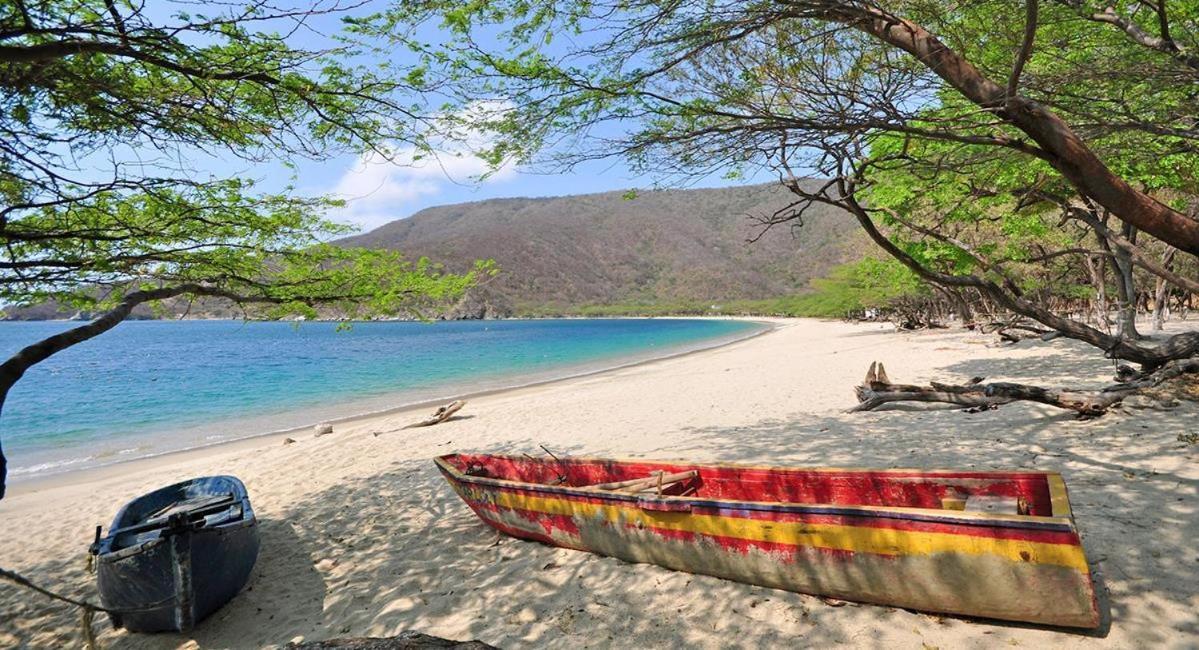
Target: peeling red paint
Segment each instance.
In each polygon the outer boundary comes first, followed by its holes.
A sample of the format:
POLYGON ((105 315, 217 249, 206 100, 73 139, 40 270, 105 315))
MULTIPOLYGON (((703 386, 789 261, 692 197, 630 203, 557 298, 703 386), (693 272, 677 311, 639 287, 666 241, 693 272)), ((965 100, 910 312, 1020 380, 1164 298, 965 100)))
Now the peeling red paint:
POLYGON ((873 470, 792 470, 728 466, 584 460, 531 460, 508 457, 451 455, 438 460, 440 469, 466 503, 486 524, 515 537, 766 586, 909 608, 1057 625, 1095 627, 1099 618, 1090 572, 1071 518, 1063 481, 1053 473, 928 472, 873 470), (1014 496, 1029 502, 1030 515, 994 516, 941 508, 941 494, 1014 496), (673 473, 696 470, 699 474, 674 484, 660 496, 597 491, 578 485, 645 477, 655 469, 673 473), (729 494, 753 495, 754 502, 730 500, 729 494), (745 477, 744 486, 732 487, 737 472, 745 477), (781 495, 806 499, 797 502, 783 501, 781 495), (1064 516, 1043 516, 1057 508, 1064 516))

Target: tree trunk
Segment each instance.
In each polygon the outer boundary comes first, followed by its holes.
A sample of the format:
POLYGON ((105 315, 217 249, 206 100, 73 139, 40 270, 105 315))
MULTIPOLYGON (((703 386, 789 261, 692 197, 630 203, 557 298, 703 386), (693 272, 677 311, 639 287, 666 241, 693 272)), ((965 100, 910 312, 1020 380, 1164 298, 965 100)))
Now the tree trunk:
POLYGON ((956 310, 961 320, 962 326, 968 329, 973 329, 975 326, 975 317, 972 309, 962 290, 952 289, 948 289, 949 296, 954 301, 956 310))
POLYGON ((1110 331, 1110 324, 1108 318, 1108 308, 1106 294, 1106 284, 1104 279, 1106 262, 1104 258, 1094 258, 1090 256, 1084 256, 1083 260, 1094 292, 1091 303, 1094 320, 1097 326, 1102 328, 1106 331, 1110 331))
MULTIPOLYGON (((1155 284, 1153 325, 1152 330, 1161 332, 1164 328, 1165 314, 1167 307, 1168 289, 1168 285, 1163 278, 1158 277, 1155 284)), ((1162 260, 1162 265, 1167 268, 1171 267, 1176 249, 1170 246, 1163 255, 1162 260)))
MULTIPOLYGON (((1104 250, 1112 254, 1116 275, 1116 282, 1118 302, 1117 335, 1122 338, 1135 341, 1143 338, 1136 329, 1136 291, 1134 281, 1132 260, 1128 251, 1120 247, 1112 248, 1107 239, 1102 233, 1097 233, 1100 243, 1104 250)), ((1135 245, 1136 229, 1129 224, 1124 224, 1122 236, 1135 245)))
MULTIPOLYGON (((3 449, 2 440, 0 440, 0 501, 4 498, 6 490, 7 468, 7 461, 3 449)), ((0 384, 0 416, 2 418, 3 406, 10 388, 11 384, 6 385, 0 384)))
POLYGON ((837 22, 861 31, 907 52, 944 80, 968 100, 998 116, 1030 137, 1040 149, 1025 147, 1024 151, 1049 163, 1082 194, 1108 210, 1118 218, 1192 255, 1199 256, 1199 222, 1138 190, 1112 171, 1065 122, 1048 107, 1015 94, 1010 96, 1006 87, 990 79, 959 53, 938 39, 920 25, 872 6, 838 0, 813 1, 805 3, 817 18, 837 22))
POLYGON ((1144 337, 1138 332, 1136 323, 1137 311, 1135 298, 1136 294, 1131 285, 1132 279, 1131 266, 1118 265, 1119 279, 1117 286, 1119 290, 1119 306, 1117 324, 1117 336, 1130 340, 1139 340, 1144 337))

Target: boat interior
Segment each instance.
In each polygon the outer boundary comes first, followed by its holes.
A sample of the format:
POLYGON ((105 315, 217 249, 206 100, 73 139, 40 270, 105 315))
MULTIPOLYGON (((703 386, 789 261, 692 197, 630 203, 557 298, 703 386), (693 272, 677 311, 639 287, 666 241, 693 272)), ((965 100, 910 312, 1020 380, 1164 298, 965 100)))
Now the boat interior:
POLYGON ((490 455, 452 454, 440 459, 467 476, 635 495, 795 504, 936 509, 1038 517, 1069 516, 1059 475, 1053 473, 1018 471, 1009 472, 792 468, 689 464, 646 461, 617 461, 602 459, 490 455))
POLYGON ((127 504, 118 515, 106 538, 100 544, 99 553, 114 552, 160 538, 164 532, 173 526, 186 525, 191 528, 212 527, 242 519, 244 513, 243 500, 245 496, 244 486, 231 477, 213 476, 179 483, 149 493, 127 504))

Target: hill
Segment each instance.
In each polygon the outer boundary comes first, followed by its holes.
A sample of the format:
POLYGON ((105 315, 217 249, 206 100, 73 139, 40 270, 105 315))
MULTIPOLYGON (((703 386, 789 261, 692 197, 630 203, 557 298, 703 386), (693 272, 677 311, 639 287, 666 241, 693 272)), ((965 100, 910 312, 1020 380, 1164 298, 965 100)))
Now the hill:
POLYGON ((835 265, 857 257, 861 240, 849 216, 832 208, 809 210, 798 227, 777 226, 751 243, 763 230, 751 217, 768 215, 787 204, 792 196, 776 184, 710 189, 644 191, 629 199, 623 191, 545 198, 506 198, 428 208, 342 243, 402 251, 411 258, 426 256, 454 270, 465 270, 474 259, 495 258, 503 273, 471 297, 459 316, 572 314, 600 306, 623 306, 634 312, 641 306, 691 305, 772 298, 794 294, 835 265))
MULTIPOLYGON (((860 257, 864 240, 849 216, 834 208, 817 206, 804 213, 802 224, 777 226, 764 233, 753 217, 767 216, 790 202, 791 195, 776 184, 709 189, 639 191, 633 198, 623 191, 544 198, 505 198, 433 207, 338 243, 402 251, 410 259, 426 256, 453 271, 466 271, 476 259, 495 259, 502 273, 470 294, 445 317, 451 318, 658 313, 706 311, 713 304, 781 298, 801 292, 813 278, 824 276, 834 265, 860 257)), ((203 318, 239 318, 243 313, 220 300, 207 299, 191 304, 181 300, 156 313, 142 305, 132 317, 152 318, 167 314, 203 318)), ((88 318, 92 315, 48 305, 6 310, 8 319, 88 318)))

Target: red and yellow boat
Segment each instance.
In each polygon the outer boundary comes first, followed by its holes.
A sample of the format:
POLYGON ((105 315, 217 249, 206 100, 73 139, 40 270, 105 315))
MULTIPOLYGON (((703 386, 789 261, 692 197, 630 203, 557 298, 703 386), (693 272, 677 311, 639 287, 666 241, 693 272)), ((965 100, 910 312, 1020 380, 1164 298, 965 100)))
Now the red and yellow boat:
POLYGON ((803 593, 926 611, 1081 628, 1097 627, 1100 619, 1090 572, 1071 513, 1066 487, 1060 475, 1052 472, 794 468, 636 460, 452 454, 434 460, 452 487, 486 524, 512 536, 668 568, 803 593))

